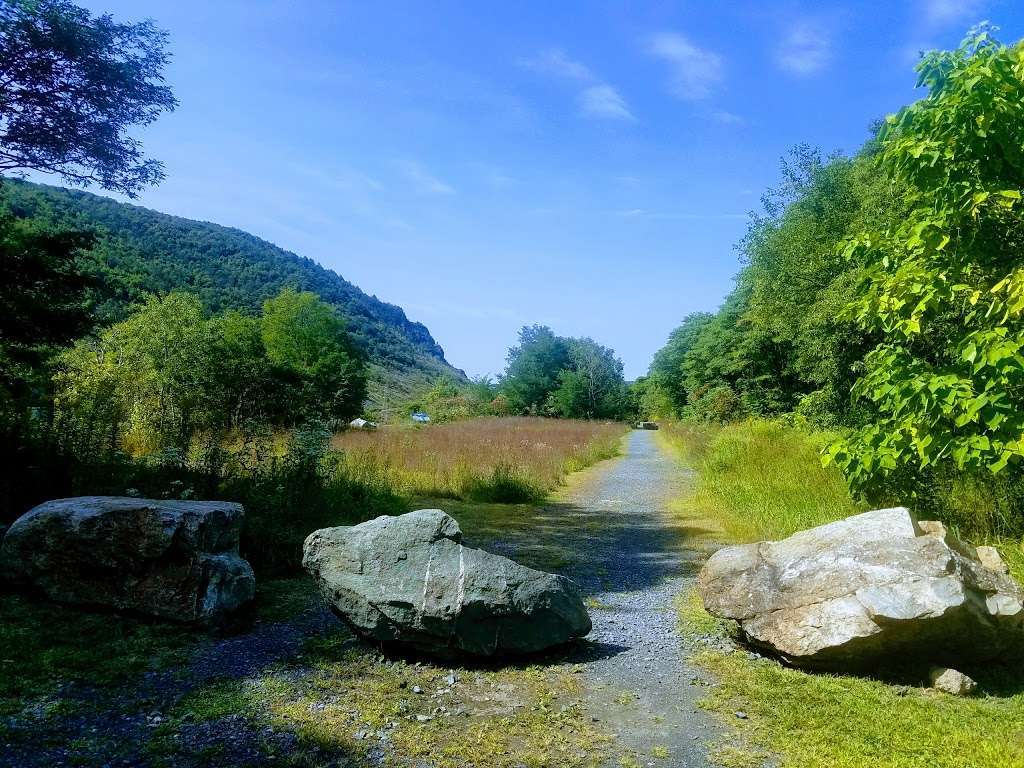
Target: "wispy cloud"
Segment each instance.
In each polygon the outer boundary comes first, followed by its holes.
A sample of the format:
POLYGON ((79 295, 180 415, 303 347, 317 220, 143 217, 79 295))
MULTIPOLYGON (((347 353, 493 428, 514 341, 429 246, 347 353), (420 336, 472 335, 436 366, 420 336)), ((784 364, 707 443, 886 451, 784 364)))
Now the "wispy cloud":
POLYGON ((926 21, 933 26, 938 26, 975 20, 975 16, 983 11, 985 4, 984 0, 922 0, 922 12, 926 21))
POLYGON ((583 113, 594 117, 635 121, 635 117, 629 110, 625 102, 618 92, 612 86, 605 84, 586 87, 579 96, 579 104, 583 113))
POLYGON ((588 67, 580 62, 571 59, 560 49, 553 49, 541 53, 533 57, 521 59, 519 63, 523 67, 543 74, 552 75, 560 78, 585 82, 593 81, 597 79, 588 67))
POLYGON ((780 68, 794 75, 803 76, 813 75, 826 67, 832 57, 832 43, 830 30, 823 24, 808 20, 801 20, 794 24, 785 35, 776 55, 776 61, 780 68))
POLYGON ((614 210, 603 212, 599 215, 610 215, 625 218, 640 218, 670 220, 691 220, 696 221, 745 219, 748 215, 744 213, 698 213, 679 211, 657 211, 640 208, 614 210))
POLYGON ((714 88, 724 77, 722 58, 716 53, 700 48, 678 33, 672 32, 662 32, 651 38, 648 48, 650 54, 665 61, 669 64, 671 75, 669 88, 672 94, 679 98, 689 100, 698 100, 708 97, 714 88))
POLYGON ((747 122, 743 117, 727 110, 721 109, 712 109, 709 114, 711 119, 724 125, 743 125, 747 122))
POLYGON ((596 76, 591 69, 581 62, 571 59, 561 49, 554 49, 542 53, 534 57, 520 60, 520 66, 542 74, 583 86, 577 96, 577 100, 581 113, 589 117, 603 119, 635 121, 635 117, 630 110, 625 100, 616 88, 596 76))
POLYGON ((400 166, 411 183, 415 193, 426 195, 451 195, 456 191, 452 186, 430 173, 427 169, 417 162, 407 161, 400 163, 400 166))

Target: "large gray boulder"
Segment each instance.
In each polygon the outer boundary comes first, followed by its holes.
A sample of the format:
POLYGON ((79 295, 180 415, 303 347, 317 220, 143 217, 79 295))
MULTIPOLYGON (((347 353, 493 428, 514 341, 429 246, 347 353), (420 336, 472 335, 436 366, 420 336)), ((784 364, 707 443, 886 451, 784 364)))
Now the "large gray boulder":
POLYGON ((871 666, 882 660, 903 656, 950 665, 983 661, 1020 651, 1024 642, 1024 591, 1006 572, 994 550, 985 547, 980 556, 934 522, 917 522, 905 508, 875 510, 798 533, 782 541, 726 547, 713 554, 698 577, 698 587, 708 612, 736 621, 748 642, 772 651, 796 666, 839 669, 871 666))
POLYGON ((171 501, 97 496, 53 500, 37 506, 13 523, 0 544, 0 572, 13 582, 38 589, 57 602, 109 607, 182 622, 215 623, 253 599, 256 582, 250 564, 238 555, 240 527, 244 513, 241 504, 209 501, 171 501))
POLYGON ((359 635, 382 644, 402 646, 444 657, 467 655, 482 657, 535 652, 587 635, 592 626, 575 584, 563 577, 527 568, 504 557, 464 546, 458 523, 441 510, 422 510, 395 517, 383 516, 356 526, 321 529, 305 540, 303 565, 317 580, 321 592, 335 610, 359 635))

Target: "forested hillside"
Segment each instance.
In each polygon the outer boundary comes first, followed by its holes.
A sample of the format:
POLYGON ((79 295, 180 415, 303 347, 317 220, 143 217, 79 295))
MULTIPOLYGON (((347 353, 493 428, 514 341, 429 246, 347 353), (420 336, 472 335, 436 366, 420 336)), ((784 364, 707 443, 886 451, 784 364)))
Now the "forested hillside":
POLYGON ((370 398, 399 395, 422 387, 442 373, 464 378, 446 362, 443 351, 424 325, 409 320, 401 308, 378 300, 323 266, 239 230, 172 216, 85 192, 5 179, 0 188, 2 204, 19 218, 34 219, 52 231, 87 230, 97 232, 96 246, 84 257, 97 281, 91 302, 99 326, 121 320, 149 294, 184 290, 198 295, 208 311, 218 313, 232 309, 253 313, 285 286, 312 292, 341 310, 351 335, 367 352, 371 365, 370 398))

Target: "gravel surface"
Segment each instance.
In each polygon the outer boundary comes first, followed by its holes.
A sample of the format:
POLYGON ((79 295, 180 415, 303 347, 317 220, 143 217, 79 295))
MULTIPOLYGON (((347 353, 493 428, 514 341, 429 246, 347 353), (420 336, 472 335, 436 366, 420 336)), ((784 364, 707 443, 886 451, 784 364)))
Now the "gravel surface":
POLYGON ((691 475, 656 445, 654 432, 638 430, 628 436, 628 452, 620 458, 586 471, 586 476, 564 496, 564 504, 586 515, 599 513, 603 521, 578 543, 587 558, 567 574, 575 578, 589 595, 594 629, 588 639, 604 650, 585 665, 591 715, 617 736, 619 744, 633 751, 641 765, 682 766, 707 766, 706 741, 715 734, 715 724, 696 704, 703 694, 702 674, 685 661, 694 650, 678 632, 674 598, 693 581, 705 552, 687 538, 687 530, 670 517, 667 503, 683 494, 691 475), (656 760, 652 753, 666 748, 670 757, 656 760))

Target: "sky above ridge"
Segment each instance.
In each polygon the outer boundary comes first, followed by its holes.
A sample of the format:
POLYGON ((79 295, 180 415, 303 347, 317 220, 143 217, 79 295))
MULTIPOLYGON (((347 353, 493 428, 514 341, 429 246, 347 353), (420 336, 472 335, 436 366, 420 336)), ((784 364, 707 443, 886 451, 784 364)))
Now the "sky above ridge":
POLYGON ((797 142, 852 153, 866 138, 869 124, 916 98, 913 66, 920 49, 955 46, 972 24, 986 18, 1000 27, 1004 42, 1024 37, 1024 4, 1015 0, 891 0, 887 2, 424 2, 87 0, 81 4, 124 21, 151 17, 169 32, 173 59, 166 75, 181 105, 142 134, 148 154, 165 162, 168 179, 135 202, 161 211, 241 228, 331 268, 367 292, 404 308, 410 318, 426 324, 453 364, 472 374, 498 373, 521 325, 540 323, 563 335, 587 335, 619 352, 629 379, 644 374, 653 354, 687 313, 717 308, 740 264, 735 246, 764 190, 778 182, 779 157, 797 142))

